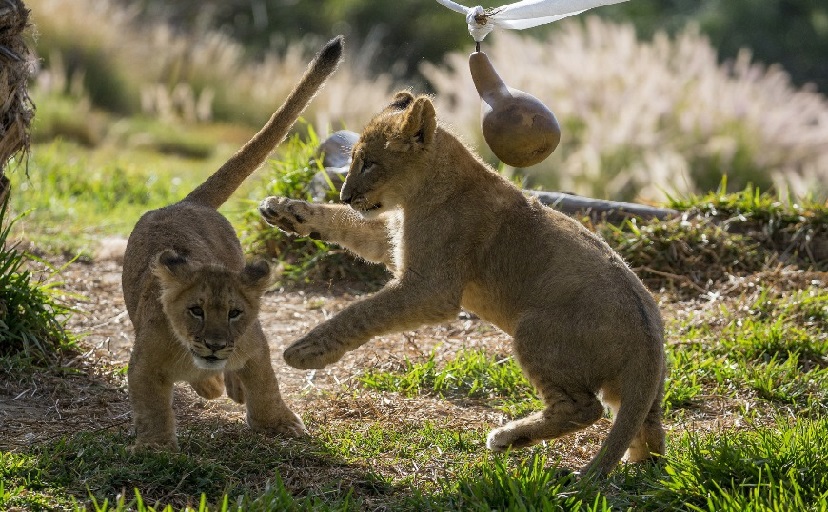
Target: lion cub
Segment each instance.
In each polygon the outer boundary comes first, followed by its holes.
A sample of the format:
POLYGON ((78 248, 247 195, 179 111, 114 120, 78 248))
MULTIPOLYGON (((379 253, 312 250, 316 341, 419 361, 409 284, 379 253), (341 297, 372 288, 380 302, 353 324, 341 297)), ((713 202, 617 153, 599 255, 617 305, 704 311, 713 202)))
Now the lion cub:
POLYGON ((306 433, 302 420, 292 412, 281 398, 266 339, 257 317, 261 297, 269 283, 270 271, 266 262, 245 263, 241 246, 232 226, 217 210, 282 140, 297 118, 342 59, 342 37, 337 37, 323 47, 285 102, 256 135, 216 172, 180 202, 145 214, 138 222, 129 238, 124 260, 122 285, 128 312, 135 329, 135 342, 128 368, 128 386, 136 433, 135 447, 152 446, 173 449, 177 448, 172 401, 174 381, 187 381, 200 396, 210 399, 219 397, 225 388, 232 399, 247 406, 247 423, 255 430, 296 436, 306 433))
POLYGON ((544 410, 496 429, 489 434, 486 446, 495 451, 523 447, 581 429, 601 419, 606 404, 613 412, 615 421, 597 456, 583 469, 584 474, 606 475, 626 453, 629 461, 646 460, 665 452, 665 438, 660 419, 665 371, 662 321, 655 301, 635 275, 609 246, 577 222, 525 196, 437 123, 435 110, 429 98, 400 91, 391 104, 371 120, 352 150, 352 162, 340 196, 345 205, 315 204, 275 197, 266 198, 258 208, 265 219, 283 230, 315 235, 343 246, 367 260, 385 263, 396 276, 383 290, 344 309, 293 343, 283 354, 288 364, 298 368, 322 368, 378 335, 455 318, 462 306, 514 336, 514 356, 546 404, 544 410))

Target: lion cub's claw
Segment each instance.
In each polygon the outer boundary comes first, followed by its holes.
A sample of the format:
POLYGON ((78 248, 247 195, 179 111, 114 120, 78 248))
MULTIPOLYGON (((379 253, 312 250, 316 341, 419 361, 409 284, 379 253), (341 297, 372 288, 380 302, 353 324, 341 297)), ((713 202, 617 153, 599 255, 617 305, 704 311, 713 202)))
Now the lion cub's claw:
POLYGON ((259 211, 263 218, 270 224, 275 226, 284 231, 303 235, 307 235, 309 231, 303 226, 306 222, 311 213, 309 205, 304 201, 272 196, 265 199, 259 204, 259 211))

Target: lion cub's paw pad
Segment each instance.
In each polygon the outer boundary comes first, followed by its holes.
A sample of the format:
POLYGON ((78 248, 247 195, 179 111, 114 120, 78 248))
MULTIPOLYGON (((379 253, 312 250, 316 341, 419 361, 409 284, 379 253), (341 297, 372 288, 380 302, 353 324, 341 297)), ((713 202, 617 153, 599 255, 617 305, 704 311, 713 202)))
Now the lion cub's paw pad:
POLYGON ((305 223, 312 212, 310 206, 304 201, 290 199, 283 197, 269 197, 261 202, 259 209, 260 213, 268 223, 276 226, 282 230, 301 234, 305 234, 303 229, 301 229, 301 225, 305 223))

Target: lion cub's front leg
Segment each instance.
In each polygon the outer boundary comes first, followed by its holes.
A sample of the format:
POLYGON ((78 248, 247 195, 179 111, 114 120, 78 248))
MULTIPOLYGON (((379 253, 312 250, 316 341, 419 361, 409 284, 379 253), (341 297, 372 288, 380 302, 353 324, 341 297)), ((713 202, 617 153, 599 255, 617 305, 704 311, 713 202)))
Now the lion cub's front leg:
POLYGON ((356 349, 375 336, 416 328, 422 325, 444 321, 455 317, 460 310, 460 293, 454 292, 450 285, 441 290, 434 281, 425 281, 405 276, 399 281, 393 282, 372 296, 350 305, 326 321, 320 324, 289 346, 284 353, 285 360, 290 366, 301 369, 318 369, 337 361, 348 351, 356 349))
POLYGON ((136 436, 135 444, 130 449, 151 448, 157 448, 176 451, 178 447, 176 438, 174 413, 172 407, 173 381, 164 375, 144 366, 133 356, 128 367, 128 371, 130 403, 132 404, 136 436))
POLYGON ((351 208, 344 205, 316 204, 304 201, 272 196, 265 199, 259 205, 260 213, 266 221, 284 231, 332 242, 342 246, 369 261, 392 265, 391 250, 385 220, 381 217, 366 219, 351 208))
POLYGON ((246 404, 248 425, 254 430, 266 433, 291 437, 300 437, 307 434, 307 430, 301 418, 290 409, 281 396, 276 376, 270 361, 270 356, 266 339, 260 326, 256 326, 253 335, 256 339, 255 348, 251 349, 250 357, 241 369, 229 373, 226 381, 232 383, 228 391, 228 395, 243 399, 246 404), (233 389, 235 385, 242 389, 233 389))

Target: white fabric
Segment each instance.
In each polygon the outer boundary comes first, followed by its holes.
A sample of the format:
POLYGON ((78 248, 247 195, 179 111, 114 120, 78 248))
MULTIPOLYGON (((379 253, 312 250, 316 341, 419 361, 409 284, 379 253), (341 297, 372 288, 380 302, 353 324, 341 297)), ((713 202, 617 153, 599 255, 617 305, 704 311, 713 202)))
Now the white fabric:
POLYGON ((457 12, 465 15, 470 33, 477 42, 482 41, 488 33, 498 26, 509 29, 525 29, 553 22, 569 16, 576 15, 594 7, 620 3, 628 0, 525 0, 491 9, 487 15, 481 6, 469 7, 458 4, 451 0, 436 0, 441 4, 457 12), (478 23, 477 19, 481 19, 483 23, 478 23))

